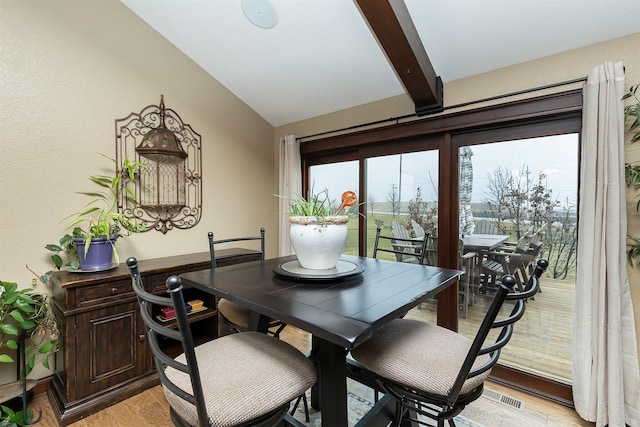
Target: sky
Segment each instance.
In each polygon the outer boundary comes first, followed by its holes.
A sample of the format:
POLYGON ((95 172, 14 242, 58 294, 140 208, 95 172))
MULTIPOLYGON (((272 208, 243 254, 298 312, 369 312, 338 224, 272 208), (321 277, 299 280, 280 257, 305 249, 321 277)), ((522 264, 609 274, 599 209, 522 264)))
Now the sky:
MULTIPOLYGON (((552 194, 563 206, 576 204, 577 198, 578 164, 578 134, 570 134, 472 146, 473 154, 472 158, 474 181, 472 197, 472 203, 481 203, 486 199, 485 188, 490 175, 494 174, 498 167, 506 169, 515 177, 528 167, 530 184, 537 182, 539 173, 545 173, 548 188, 552 189, 552 194)), ((394 185, 403 202, 415 198, 417 186, 421 188, 423 201, 433 201, 437 199, 438 166, 437 151, 430 151, 372 158, 368 160, 368 193, 378 202, 387 202, 394 185)), ((357 161, 312 167, 311 174, 316 193, 328 187, 331 198, 339 200, 342 193, 347 190, 358 191, 357 161)))

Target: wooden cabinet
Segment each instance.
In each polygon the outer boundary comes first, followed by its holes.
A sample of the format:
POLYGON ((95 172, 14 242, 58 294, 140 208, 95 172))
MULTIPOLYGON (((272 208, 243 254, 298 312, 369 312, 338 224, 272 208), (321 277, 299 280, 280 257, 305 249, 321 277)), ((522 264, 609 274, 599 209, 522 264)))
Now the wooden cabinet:
MULTIPOLYGON (((132 287, 128 269, 124 263, 112 270, 96 273, 55 272, 52 278, 53 294, 53 307, 61 334, 61 350, 56 353, 53 368, 55 372, 48 393, 51 404, 61 424, 66 425, 136 394, 158 383, 151 352, 148 346, 143 322, 139 315, 139 307, 132 287)), ((162 295, 166 290, 165 283, 168 276, 210 268, 209 252, 201 253, 139 261, 139 269, 147 291, 162 295)), ((195 343, 205 342, 217 337, 217 315, 214 297, 193 289, 185 288, 185 300, 200 299, 208 309, 189 316, 195 343)), ((217 267, 260 259, 260 254, 249 250, 232 248, 219 251, 217 267)), ((176 355, 181 351, 176 347, 176 355)))

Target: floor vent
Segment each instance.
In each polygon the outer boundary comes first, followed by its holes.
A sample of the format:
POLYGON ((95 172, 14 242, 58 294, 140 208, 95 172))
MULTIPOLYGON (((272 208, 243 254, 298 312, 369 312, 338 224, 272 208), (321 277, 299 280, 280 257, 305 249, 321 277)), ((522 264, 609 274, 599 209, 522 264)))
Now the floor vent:
POLYGON ((484 389, 483 396, 489 399, 506 405, 513 408, 520 410, 524 410, 524 405, 525 407, 524 401, 503 394, 489 389, 484 389))

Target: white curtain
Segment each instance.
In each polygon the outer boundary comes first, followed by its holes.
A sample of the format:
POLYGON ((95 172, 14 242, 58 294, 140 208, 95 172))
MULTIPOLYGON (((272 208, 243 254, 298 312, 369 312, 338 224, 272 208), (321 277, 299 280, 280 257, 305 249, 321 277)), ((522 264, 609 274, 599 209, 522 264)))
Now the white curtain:
POLYGON ((302 194, 302 177, 300 153, 300 144, 294 135, 288 135, 281 138, 279 148, 279 194, 281 197, 279 199, 279 256, 290 255, 294 253, 291 244, 289 233, 289 224, 288 220, 289 204, 288 200, 302 194))
POLYGON ((580 416, 601 426, 617 427, 626 425, 640 427, 640 378, 635 327, 625 256, 627 227, 624 170, 624 123, 623 115, 624 73, 622 63, 607 63, 590 71, 583 93, 584 97, 581 158, 578 248, 575 306, 573 322, 574 333, 573 352, 574 357, 573 388, 575 407, 580 416))

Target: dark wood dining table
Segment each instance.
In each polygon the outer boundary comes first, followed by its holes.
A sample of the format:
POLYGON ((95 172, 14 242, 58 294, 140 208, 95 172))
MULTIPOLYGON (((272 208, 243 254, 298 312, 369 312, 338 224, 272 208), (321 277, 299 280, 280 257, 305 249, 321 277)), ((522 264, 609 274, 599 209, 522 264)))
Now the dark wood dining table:
POLYGON ((246 306, 254 312, 250 328, 265 331, 269 319, 277 319, 312 334, 312 355, 318 363, 319 372, 319 396, 312 400, 322 411, 322 427, 347 426, 347 354, 392 320, 401 316, 416 305, 458 281, 461 271, 429 266, 344 255, 339 260, 339 271, 299 276, 282 267, 297 263, 295 256, 284 257, 233 265, 215 269, 185 273, 180 276, 184 284, 246 306))

